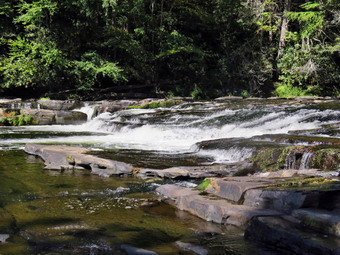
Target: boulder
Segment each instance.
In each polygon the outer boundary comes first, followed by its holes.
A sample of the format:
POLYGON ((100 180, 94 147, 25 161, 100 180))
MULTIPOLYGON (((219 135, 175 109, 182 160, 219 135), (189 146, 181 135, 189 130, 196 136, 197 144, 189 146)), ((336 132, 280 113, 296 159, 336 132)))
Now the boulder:
POLYGON ((204 178, 220 176, 231 176, 240 169, 244 169, 244 168, 249 166, 249 162, 243 161, 239 162, 221 165, 202 166, 186 167, 174 167, 161 170, 151 169, 142 169, 138 174, 139 177, 144 178, 167 178, 171 179, 186 178, 193 178, 191 179, 200 178, 204 178))
POLYGON ((276 185, 275 181, 262 178, 246 177, 232 177, 230 178, 211 178, 210 183, 207 188, 206 191, 219 197, 229 200, 233 202, 240 203, 243 198, 245 192, 252 189, 259 188, 267 187, 271 185, 276 185))
POLYGON ((35 121, 37 121, 39 125, 49 125, 56 124, 56 112, 52 110, 34 109, 21 109, 20 113, 24 115, 31 115, 35 121))
POLYGON ((125 244, 121 244, 120 247, 124 252, 124 254, 131 255, 158 255, 155 252, 140 248, 134 247, 130 245, 125 244))
POLYGON ((12 107, 11 106, 11 105, 19 103, 22 101, 21 98, 17 98, 15 99, 0 99, 0 107, 3 108, 14 108, 12 107))
POLYGON ((131 165, 126 164, 122 162, 112 160, 104 159, 92 155, 84 154, 89 152, 89 150, 85 148, 80 147, 58 146, 49 146, 34 144, 26 144, 25 148, 25 152, 35 155, 40 156, 45 162, 45 167, 48 169, 54 169, 58 170, 78 168, 91 170, 91 173, 104 177, 109 177, 113 175, 121 175, 132 174, 133 168, 131 165))
POLYGON ((232 204, 225 200, 212 199, 208 196, 204 196, 200 195, 198 190, 193 190, 189 188, 185 188, 174 185, 162 185, 155 190, 168 202, 172 204, 181 210, 187 211, 205 220, 221 224, 229 224, 244 228, 249 221, 255 216, 278 215, 279 213, 275 211, 266 209, 257 209, 242 205, 238 205, 232 204))
POLYGON ((243 98, 244 97, 236 96, 224 96, 226 97, 221 97, 215 98, 216 101, 220 101, 233 100, 242 100, 243 98))
POLYGON ((60 111, 63 110, 72 110, 80 107, 84 105, 81 102, 73 100, 37 100, 38 104, 40 104, 40 108, 43 109, 60 111))
POLYGON ((340 216, 339 212, 334 212, 325 210, 315 209, 300 209, 292 211, 292 216, 298 219, 305 225, 311 228, 326 234, 329 234, 334 235, 340 237, 340 216))
POLYGON ((307 255, 313 254, 328 255, 340 255, 340 240, 337 238, 333 238, 329 236, 320 235, 306 231, 301 228, 300 224, 289 217, 276 217, 255 217, 250 223, 245 232, 245 239, 251 240, 263 243, 269 245, 278 250, 280 250, 284 253, 290 252, 294 254, 307 255))
POLYGON ((198 255, 208 255, 208 251, 202 247, 200 246, 194 245, 192 244, 179 241, 177 241, 176 244, 179 248, 185 251, 188 251, 198 255))
POLYGON ((87 121, 87 116, 86 114, 81 112, 67 111, 43 110, 45 109, 21 109, 20 113, 24 115, 31 115, 35 121, 37 121, 39 125, 65 124, 79 124, 83 123, 87 121))
POLYGON ((118 100, 116 101, 103 101, 101 105, 100 105, 98 109, 98 113, 110 112, 114 112, 126 109, 130 106, 139 104, 139 102, 134 100, 118 100))
POLYGON ((296 190, 277 190, 257 189, 247 190, 244 196, 244 205, 264 209, 271 209, 286 213, 290 213, 292 210, 301 208, 306 207, 318 207, 319 203, 319 198, 320 194, 316 191, 305 191, 307 192, 296 190))
POLYGON ((56 122, 56 124, 64 124, 62 125, 72 124, 76 125, 77 124, 81 124, 86 122, 88 118, 86 113, 73 111, 57 111, 55 116, 56 122))

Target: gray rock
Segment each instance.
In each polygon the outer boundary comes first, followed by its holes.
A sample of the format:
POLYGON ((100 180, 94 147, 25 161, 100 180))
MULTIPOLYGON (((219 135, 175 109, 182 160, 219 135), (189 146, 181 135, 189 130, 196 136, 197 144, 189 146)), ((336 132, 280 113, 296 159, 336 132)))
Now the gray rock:
POLYGON ((52 110, 34 109, 21 109, 21 114, 26 115, 31 115, 35 121, 38 121, 38 124, 41 125, 47 125, 56 124, 56 117, 55 119, 56 112, 52 110))
POLYGON ((272 210, 251 208, 247 206, 232 204, 225 200, 210 199, 211 197, 199 195, 199 191, 181 187, 174 185, 164 185, 157 188, 156 190, 160 195, 164 197, 166 201, 172 204, 181 210, 187 211, 194 215, 206 220, 221 224, 229 224, 244 228, 249 220, 256 216, 262 215, 278 215, 279 213, 272 210))
POLYGON ((311 228, 324 233, 334 235, 340 237, 340 214, 337 212, 333 212, 324 210, 316 209, 301 209, 297 210, 294 210, 291 215, 298 219, 305 225, 311 228))
POLYGON ((99 113, 110 112, 114 112, 126 109, 130 106, 139 104, 139 102, 134 100, 118 100, 116 101, 103 101, 101 105, 98 107, 98 111, 99 113))
POLYGON ((81 102, 73 100, 39 100, 37 101, 40 105, 40 108, 43 109, 60 111, 63 110, 72 110, 80 107, 84 105, 81 102))
POLYGON ((237 203, 240 202, 244 194, 247 190, 264 187, 267 187, 271 185, 275 185, 275 182, 271 181, 262 178, 234 177, 229 178, 210 178, 210 185, 207 187, 206 191, 215 195, 223 198, 237 203))
POLYGON ((120 245, 120 248, 124 251, 125 251, 127 255, 156 255, 158 254, 152 251, 147 250, 140 248, 134 247, 130 245, 122 244, 124 245, 120 245))
POLYGON ((276 249, 281 249, 282 251, 291 252, 294 254, 308 255, 312 254, 329 255, 339 255, 340 253, 339 249, 340 243, 339 239, 313 233, 303 231, 298 223, 289 221, 282 217, 255 217, 250 223, 245 232, 245 238, 269 245, 276 249))
POLYGON ((69 111, 57 111, 55 116, 56 122, 56 124, 61 124, 65 125, 70 124, 75 124, 73 125, 85 123, 87 120, 87 114, 81 112, 69 111))
POLYGON ((208 253, 208 251, 202 247, 188 243, 180 242, 182 241, 177 241, 176 244, 178 247, 186 251, 188 251, 198 255, 207 255, 208 253))
POLYGON ((0 99, 0 108, 9 109, 11 109, 16 108, 14 106, 22 102, 23 101, 19 98, 15 98, 17 99, 0 99))
POLYGON ((41 125, 63 124, 79 124, 83 123, 87 121, 87 116, 86 114, 81 112, 67 111, 43 110, 45 109, 21 109, 21 114, 26 115, 31 115, 35 121, 38 121, 38 124, 41 125))
POLYGON ((45 167, 48 169, 54 169, 58 170, 65 169, 79 168, 91 170, 91 173, 104 177, 109 177, 113 175, 132 174, 133 168, 131 165, 126 164, 122 162, 112 160, 104 159, 92 155, 84 154, 90 151, 85 148, 80 147, 58 146, 49 146, 33 144, 26 144, 25 148, 25 152, 35 155, 40 156, 45 162, 45 167))
POLYGON ((276 210, 287 213, 290 213, 292 210, 297 209, 304 207, 317 207, 319 203, 319 193, 311 191, 312 192, 305 192, 293 190, 271 190, 253 189, 246 192, 244 198, 244 205, 264 209, 271 209, 276 210))
POLYGON ((239 100, 243 99, 243 97, 235 96, 226 96, 224 97, 219 97, 214 100, 218 101, 233 100, 239 100))
POLYGON ((191 179, 200 178, 205 178, 219 176, 230 176, 232 175, 241 168, 242 169, 246 164, 248 167, 249 163, 244 161, 240 162, 222 165, 203 166, 185 167, 174 167, 161 170, 151 169, 142 169, 138 174, 139 177, 144 178, 168 178, 172 179, 181 178, 193 178, 191 179))

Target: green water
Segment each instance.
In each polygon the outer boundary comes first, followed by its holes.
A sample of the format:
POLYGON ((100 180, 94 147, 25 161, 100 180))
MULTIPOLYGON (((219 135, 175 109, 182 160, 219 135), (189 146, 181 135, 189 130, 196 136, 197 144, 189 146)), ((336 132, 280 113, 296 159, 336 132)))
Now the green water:
POLYGON ((262 254, 259 249, 244 241, 241 232, 235 228, 229 228, 206 222, 158 201, 153 192, 156 184, 146 183, 136 178, 103 178, 91 175, 85 171, 70 171, 62 172, 43 169, 43 163, 40 159, 26 154, 22 151, 0 151, 0 234, 10 234, 6 243, 0 243, 0 254, 126 254, 120 247, 125 244, 153 251, 159 254, 192 254, 177 248, 175 241, 190 242, 209 250, 209 254, 262 254))

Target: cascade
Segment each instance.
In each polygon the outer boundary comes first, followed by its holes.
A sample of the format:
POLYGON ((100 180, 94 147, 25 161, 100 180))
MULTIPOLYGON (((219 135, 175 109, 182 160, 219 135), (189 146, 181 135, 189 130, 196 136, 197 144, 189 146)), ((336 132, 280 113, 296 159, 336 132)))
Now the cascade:
POLYGON ((87 119, 88 121, 92 120, 95 116, 98 106, 98 104, 90 104, 87 102, 85 102, 83 107, 82 107, 78 109, 72 110, 75 111, 85 113, 87 115, 87 119))
POLYGON ((314 153, 313 152, 305 151, 303 155, 301 160, 299 169, 309 169, 309 165, 314 153))

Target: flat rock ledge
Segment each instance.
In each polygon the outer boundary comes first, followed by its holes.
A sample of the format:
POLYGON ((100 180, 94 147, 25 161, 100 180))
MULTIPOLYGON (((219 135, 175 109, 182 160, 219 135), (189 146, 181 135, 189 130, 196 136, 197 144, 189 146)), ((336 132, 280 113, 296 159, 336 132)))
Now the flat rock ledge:
POLYGON ((79 147, 75 147, 52 145, 26 144, 25 149, 24 149, 26 153, 35 155, 40 157, 44 160, 45 164, 45 168, 50 169, 58 170, 69 169, 85 169, 90 170, 92 174, 98 175, 104 177, 108 177, 116 175, 127 175, 132 174, 134 168, 130 165, 122 162, 112 160, 104 159, 91 155, 85 154, 89 152, 89 150, 85 148, 79 147))
POLYGON ((222 199, 218 199, 213 197, 200 195, 200 191, 169 184, 167 185, 163 185, 155 190, 168 202, 181 210, 187 211, 194 215, 206 220, 221 224, 228 224, 237 226, 243 228, 245 228, 248 222, 255 216, 266 216, 279 215, 282 213, 268 209, 258 209, 243 205, 233 204, 222 199))
POLYGON ((340 255, 340 188, 339 184, 326 188, 305 189, 280 187, 288 178, 271 178, 250 176, 252 177, 241 177, 209 178, 209 183, 204 192, 194 189, 168 184, 158 187, 156 191, 164 201, 182 210, 186 211, 207 221, 211 221, 220 224, 233 225, 245 230, 245 238, 250 240, 268 245, 285 254, 305 254, 311 255, 315 254, 340 255))

